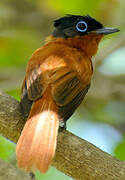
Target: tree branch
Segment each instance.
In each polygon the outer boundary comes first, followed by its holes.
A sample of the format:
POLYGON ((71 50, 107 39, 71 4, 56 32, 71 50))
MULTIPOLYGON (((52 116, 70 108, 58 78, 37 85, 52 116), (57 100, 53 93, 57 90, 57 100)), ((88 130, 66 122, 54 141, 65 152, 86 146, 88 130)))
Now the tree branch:
POLYGON ((0 180, 31 180, 31 179, 29 175, 30 174, 23 173, 25 172, 17 168, 12 164, 7 162, 0 159, 0 180))
MULTIPOLYGON (((64 131, 59 133, 56 154, 54 160, 52 161, 52 165, 56 167, 57 169, 77 180, 125 180, 125 163, 119 160, 104 152, 90 143, 78 137, 67 131, 64 131)), ((16 100, 9 96, 0 92, 0 132, 2 135, 16 143, 20 135, 22 129, 26 120, 20 112, 19 104, 16 100)))

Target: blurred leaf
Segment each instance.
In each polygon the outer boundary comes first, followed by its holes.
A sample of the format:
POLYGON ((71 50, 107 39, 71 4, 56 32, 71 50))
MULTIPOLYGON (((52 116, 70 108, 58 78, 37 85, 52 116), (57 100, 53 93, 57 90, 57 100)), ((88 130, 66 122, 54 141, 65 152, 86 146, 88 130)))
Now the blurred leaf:
POLYGON ((18 89, 13 89, 15 90, 6 91, 6 93, 14 97, 15 99, 20 100, 20 91, 22 90, 18 89))
POLYGON ((11 160, 11 158, 15 151, 15 144, 5 138, 1 136, 0 137, 0 158, 1 158, 8 161, 10 158, 11 160))
POLYGON ((114 151, 116 157, 121 160, 125 160, 125 138, 124 141, 118 144, 114 151))

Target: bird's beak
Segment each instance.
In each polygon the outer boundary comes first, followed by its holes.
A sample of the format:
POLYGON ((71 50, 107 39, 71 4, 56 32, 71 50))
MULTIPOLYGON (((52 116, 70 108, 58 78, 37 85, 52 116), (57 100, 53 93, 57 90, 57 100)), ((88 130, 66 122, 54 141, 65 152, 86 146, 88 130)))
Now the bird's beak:
POLYGON ((100 34, 104 34, 105 35, 117 32, 121 31, 120 30, 116 28, 104 27, 99 29, 98 29, 94 31, 95 33, 100 34))

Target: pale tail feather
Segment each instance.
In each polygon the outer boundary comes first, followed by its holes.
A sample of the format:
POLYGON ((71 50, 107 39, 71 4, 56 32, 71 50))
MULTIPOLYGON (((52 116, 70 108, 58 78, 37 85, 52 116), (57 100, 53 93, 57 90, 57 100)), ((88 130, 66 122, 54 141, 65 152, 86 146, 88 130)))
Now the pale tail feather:
MULTIPOLYGON (((39 114, 33 115, 28 119, 26 123, 19 139, 16 148, 16 150, 18 165, 21 168, 23 168, 28 171, 33 171, 33 172, 37 169, 44 173, 47 171, 53 157, 54 157, 56 146, 56 142, 59 124, 59 121, 57 113, 53 111, 53 108, 51 108, 52 103, 48 108, 42 108, 42 112, 39 112, 39 114)), ((38 108, 38 104, 37 103, 35 104, 33 109, 38 108)), ((31 114, 33 114, 33 110, 32 109, 31 114)))

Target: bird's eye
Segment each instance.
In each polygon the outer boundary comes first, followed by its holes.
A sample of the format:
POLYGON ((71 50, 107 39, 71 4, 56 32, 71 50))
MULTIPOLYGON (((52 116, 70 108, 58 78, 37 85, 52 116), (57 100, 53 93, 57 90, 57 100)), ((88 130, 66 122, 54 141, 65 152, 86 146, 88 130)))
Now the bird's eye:
POLYGON ((86 22, 84 21, 80 21, 76 24, 76 28, 79 32, 83 32, 87 31, 88 26, 86 22))

